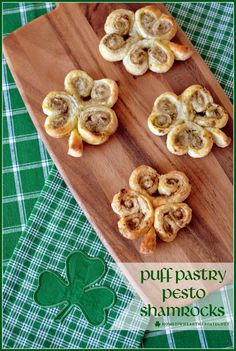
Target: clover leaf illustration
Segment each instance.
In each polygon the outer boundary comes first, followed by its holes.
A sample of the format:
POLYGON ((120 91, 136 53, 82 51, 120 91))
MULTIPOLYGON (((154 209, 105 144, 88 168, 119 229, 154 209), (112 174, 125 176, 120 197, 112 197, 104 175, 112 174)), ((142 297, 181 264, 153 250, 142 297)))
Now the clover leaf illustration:
POLYGON ((46 307, 53 307, 63 305, 63 308, 55 318, 55 321, 62 321, 74 306, 80 308, 87 320, 94 326, 100 326, 106 323, 106 311, 113 306, 115 302, 115 293, 110 288, 103 286, 94 286, 104 275, 106 271, 106 265, 102 258, 98 257, 93 258, 88 256, 81 251, 75 251, 68 256, 66 262, 66 268, 67 282, 57 273, 48 270, 41 273, 39 277, 39 284, 34 296, 35 301, 41 306, 46 307))

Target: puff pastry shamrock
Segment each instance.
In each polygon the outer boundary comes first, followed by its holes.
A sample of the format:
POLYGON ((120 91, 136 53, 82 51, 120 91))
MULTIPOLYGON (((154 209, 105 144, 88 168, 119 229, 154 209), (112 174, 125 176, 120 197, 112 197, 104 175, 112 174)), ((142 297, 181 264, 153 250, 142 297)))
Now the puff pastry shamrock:
POLYGON ((157 236, 164 241, 169 242, 174 240, 179 230, 187 225, 191 221, 192 215, 192 211, 190 207, 183 202, 189 195, 191 191, 191 186, 188 178, 184 173, 177 171, 172 171, 166 174, 161 175, 153 168, 145 165, 141 165, 132 172, 129 181, 129 185, 131 189, 123 189, 117 194, 114 197, 111 205, 114 212, 120 216, 118 223, 118 228, 121 234, 128 239, 133 240, 141 238, 140 251, 143 254, 149 254, 154 252, 156 248, 157 236))
POLYGON ((167 147, 170 152, 177 155, 182 155, 187 154, 195 158, 205 157, 211 150, 214 143, 219 147, 223 148, 229 145, 231 140, 221 129, 226 125, 229 117, 227 113, 222 106, 218 105, 214 102, 213 98, 209 91, 200 85, 193 85, 189 87, 179 96, 171 92, 167 92, 159 96, 154 103, 153 109, 148 118, 148 126, 152 133, 159 136, 167 135, 167 147))
POLYGON ((127 71, 133 75, 143 75, 149 69, 154 72, 159 73, 167 72, 173 65, 175 60, 186 60, 192 56, 192 50, 180 44, 174 43, 169 41, 175 36, 178 27, 172 17, 164 14, 157 8, 153 6, 147 6, 138 10, 134 13, 131 11, 123 9, 115 10, 108 16, 104 27, 106 34, 100 41, 99 48, 101 55, 108 61, 114 62, 123 60, 123 63, 127 71))
POLYGON ((46 96, 42 104, 43 111, 47 116, 45 123, 45 129, 48 134, 53 137, 58 138, 69 135, 69 145, 68 154, 74 157, 81 157, 83 152, 83 141, 93 145, 99 145, 107 141, 110 136, 115 133, 118 126, 118 122, 116 114, 111 108, 116 102, 118 98, 118 87, 115 81, 108 79, 93 80, 86 72, 79 70, 73 70, 66 76, 64 81, 65 91, 52 91, 46 96))

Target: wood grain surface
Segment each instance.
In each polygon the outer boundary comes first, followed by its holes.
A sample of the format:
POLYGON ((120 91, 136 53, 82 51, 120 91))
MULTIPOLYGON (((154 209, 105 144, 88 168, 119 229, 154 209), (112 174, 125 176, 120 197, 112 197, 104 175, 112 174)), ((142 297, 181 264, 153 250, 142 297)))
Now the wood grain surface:
MULTIPOLYGON (((164 74, 148 73, 140 77, 135 77, 127 73, 121 62, 109 63, 102 58, 98 50, 99 41, 104 34, 103 26, 107 15, 116 8, 127 8, 135 10, 144 4, 108 4, 60 4, 54 11, 37 19, 4 38, 4 53, 26 106, 37 129, 60 173, 99 236, 116 261, 123 262, 232 262, 232 145, 224 149, 214 146, 211 153, 204 159, 194 159, 187 156, 178 157, 168 152, 166 145, 166 137, 156 137, 147 129, 147 119, 156 97, 167 90, 179 94, 191 84, 201 84, 210 90, 216 102, 224 106, 232 117, 232 105, 209 69, 197 52, 187 62, 176 62, 170 71, 164 74), (127 240, 120 235, 117 229, 117 216, 113 213, 110 205, 113 195, 123 187, 127 187, 130 174, 134 168, 142 164, 150 165, 162 173, 177 169, 186 173, 192 183, 192 192, 187 201, 193 210, 193 218, 191 224, 179 234, 176 240, 171 243, 158 242, 156 253, 146 257, 139 254, 138 244, 127 240), (47 135, 44 130, 45 117, 41 108, 42 100, 49 91, 63 89, 64 76, 72 69, 83 69, 96 80, 106 77, 116 80, 119 86, 119 99, 114 108, 119 120, 119 130, 106 144, 96 147, 85 144, 83 157, 78 160, 67 155, 68 142, 66 138, 57 140, 47 135)), ((173 40, 190 46, 191 44, 180 28, 173 40)), ((232 118, 223 130, 232 137, 232 118)), ((163 5, 156 4, 163 12, 167 12, 163 5)))

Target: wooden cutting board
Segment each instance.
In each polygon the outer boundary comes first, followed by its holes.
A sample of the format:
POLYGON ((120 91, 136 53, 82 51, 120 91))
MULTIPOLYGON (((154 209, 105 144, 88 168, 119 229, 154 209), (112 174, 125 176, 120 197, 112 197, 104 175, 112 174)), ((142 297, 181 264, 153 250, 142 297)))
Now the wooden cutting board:
MULTIPOLYGON (((224 150, 214 146, 212 152, 204 159, 193 159, 188 156, 178 157, 168 152, 166 146, 166 137, 156 137, 147 129, 147 119, 156 97, 167 90, 179 94, 191 84, 201 84, 210 90, 216 102, 224 106, 232 117, 232 105, 209 69, 197 52, 187 62, 176 62, 170 71, 164 74, 157 74, 150 72, 140 77, 135 77, 126 72, 121 62, 109 63, 102 58, 98 50, 99 41, 104 34, 103 26, 107 15, 116 8, 126 8, 135 10, 145 4, 60 4, 54 11, 37 19, 4 38, 4 53, 20 92, 32 119, 44 143, 63 178, 99 236, 115 260, 119 262, 232 262, 232 144, 224 150), (187 201, 193 210, 193 218, 191 224, 179 234, 176 240, 171 243, 158 242, 158 247, 155 254, 146 257, 139 254, 137 244, 122 237, 117 230, 117 217, 112 211, 110 205, 113 195, 123 187, 127 187, 130 174, 134 168, 142 164, 150 165, 162 173, 177 169, 186 173, 190 179, 193 191, 187 201), (42 100, 49 91, 63 89, 64 76, 72 69, 83 69, 96 80, 106 77, 116 80, 119 86, 119 99, 114 108, 119 120, 119 128, 116 134, 110 138, 108 142, 98 147, 85 144, 83 157, 78 160, 67 155, 68 138, 56 140, 46 134, 43 126, 45 118, 41 108, 42 100)), ((190 46, 192 45, 179 27, 174 41, 190 46)), ((224 129, 228 135, 232 136, 232 118, 224 129)), ((163 5, 156 4, 162 11, 168 13, 163 5)))

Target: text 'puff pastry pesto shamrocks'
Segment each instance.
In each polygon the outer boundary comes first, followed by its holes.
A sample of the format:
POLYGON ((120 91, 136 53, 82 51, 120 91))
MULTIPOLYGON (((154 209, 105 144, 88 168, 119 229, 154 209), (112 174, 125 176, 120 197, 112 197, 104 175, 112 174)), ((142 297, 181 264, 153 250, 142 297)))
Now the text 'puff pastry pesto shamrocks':
POLYGON ((155 251, 157 243, 157 236, 162 240, 169 243, 175 239, 179 230, 187 225, 191 221, 192 215, 192 209, 184 202, 191 192, 191 186, 188 178, 184 173, 177 171, 172 171, 166 174, 161 175, 153 168, 145 165, 141 165, 132 172, 129 181, 129 185, 131 189, 123 189, 113 197, 111 206, 114 212, 120 216, 118 223, 118 228, 121 234, 127 239, 134 240, 141 238, 140 251, 143 254, 150 254, 155 251))
POLYGON ((69 145, 68 154, 74 157, 78 157, 82 156, 83 150, 83 141, 93 145, 100 145, 107 141, 110 136, 115 133, 118 126, 118 121, 115 112, 111 109, 118 99, 118 87, 115 81, 108 79, 93 80, 86 72, 79 70, 72 70, 65 78, 64 85, 65 91, 51 91, 45 98, 42 105, 43 111, 47 116, 45 123, 45 129, 48 134, 54 138, 58 138, 69 135, 69 145))
POLYGON ((231 140, 221 129, 226 125, 229 117, 224 108, 214 102, 212 96, 208 90, 199 85, 193 85, 189 87, 179 96, 171 92, 167 92, 161 95, 155 100, 152 112, 148 118, 148 126, 152 133, 158 136, 167 135, 167 147, 170 152, 177 155, 182 155, 187 154, 195 158, 201 158, 207 156, 211 150, 214 143, 218 146, 222 148, 226 147, 230 144, 231 140))
POLYGON ((155 6, 146 6, 134 12, 124 9, 118 9, 114 11, 107 17, 104 28, 106 34, 101 40, 99 46, 99 50, 104 59, 108 61, 114 62, 123 60, 123 64, 128 72, 134 75, 143 75, 149 69, 154 72, 159 73, 166 73, 173 65, 175 60, 179 60, 184 61, 191 57, 193 53, 191 49, 179 44, 169 41, 175 36, 177 29, 176 23, 173 18, 163 13, 155 6))

